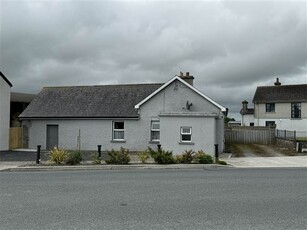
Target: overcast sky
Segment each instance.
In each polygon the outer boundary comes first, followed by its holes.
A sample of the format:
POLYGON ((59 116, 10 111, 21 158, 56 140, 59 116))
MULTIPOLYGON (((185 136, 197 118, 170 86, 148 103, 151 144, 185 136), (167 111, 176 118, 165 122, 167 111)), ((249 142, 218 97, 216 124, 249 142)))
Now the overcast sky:
POLYGON ((180 72, 189 72, 195 77, 194 86, 230 110, 230 115, 240 119, 238 114, 243 100, 248 100, 250 104, 257 86, 273 84, 278 76, 283 84, 307 84, 307 37, 306 1, 99 1, 74 0, 42 1, 28 1, 0 0, 0 21, 1 25, 0 44, 0 69, 13 85, 12 92, 38 93, 45 86, 68 85, 84 85, 165 82, 180 72))

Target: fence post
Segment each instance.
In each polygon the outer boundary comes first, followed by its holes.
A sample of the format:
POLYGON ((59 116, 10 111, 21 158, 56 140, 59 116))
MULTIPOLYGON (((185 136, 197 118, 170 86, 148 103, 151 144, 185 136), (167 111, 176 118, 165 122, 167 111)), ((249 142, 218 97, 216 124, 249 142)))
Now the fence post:
POLYGON ((294 130, 294 139, 296 142, 296 130, 294 130))
POLYGON ((40 158, 40 153, 41 145, 37 145, 37 153, 36 160, 36 164, 39 164, 41 159, 40 158))
POLYGON ((218 146, 218 144, 215 144, 215 163, 218 163, 219 159, 218 146))
POLYGON ((286 140, 287 136, 287 130, 284 130, 284 137, 286 140))
POLYGON ((103 145, 97 145, 98 149, 98 157, 101 158, 101 146, 103 145))

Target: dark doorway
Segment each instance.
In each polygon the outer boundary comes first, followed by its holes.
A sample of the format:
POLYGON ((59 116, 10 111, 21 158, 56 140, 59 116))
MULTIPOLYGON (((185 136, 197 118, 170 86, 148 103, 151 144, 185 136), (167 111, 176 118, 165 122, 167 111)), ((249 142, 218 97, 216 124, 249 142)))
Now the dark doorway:
POLYGON ((46 149, 49 150, 50 150, 56 146, 58 146, 58 125, 47 125, 47 134, 46 149))

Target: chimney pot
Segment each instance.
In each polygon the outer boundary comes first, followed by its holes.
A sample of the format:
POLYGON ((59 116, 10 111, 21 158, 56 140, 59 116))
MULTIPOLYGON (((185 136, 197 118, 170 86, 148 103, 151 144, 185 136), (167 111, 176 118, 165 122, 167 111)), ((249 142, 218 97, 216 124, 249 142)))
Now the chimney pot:
POLYGON ((245 99, 242 103, 242 109, 243 113, 247 112, 248 110, 248 103, 245 99))
POLYGON ((180 71, 180 78, 187 82, 189 84, 193 86, 193 82, 194 78, 193 76, 188 73, 190 72, 186 72, 186 75, 182 74, 184 73, 180 71))
POLYGON ((276 78, 276 82, 273 84, 276 86, 280 86, 282 84, 279 82, 279 78, 276 78))

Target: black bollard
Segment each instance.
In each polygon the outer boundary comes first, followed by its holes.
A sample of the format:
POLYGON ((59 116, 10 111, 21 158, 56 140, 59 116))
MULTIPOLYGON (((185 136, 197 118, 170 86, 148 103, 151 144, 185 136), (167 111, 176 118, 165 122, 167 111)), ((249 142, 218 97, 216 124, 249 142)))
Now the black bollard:
POLYGON ((98 157, 101 158, 101 145, 97 145, 98 149, 98 157))
POLYGON ((218 146, 218 144, 215 144, 215 162, 218 163, 219 159, 218 146))
POLYGON ((36 160, 36 164, 39 164, 41 160, 40 157, 40 153, 41 145, 37 145, 37 153, 36 160))

